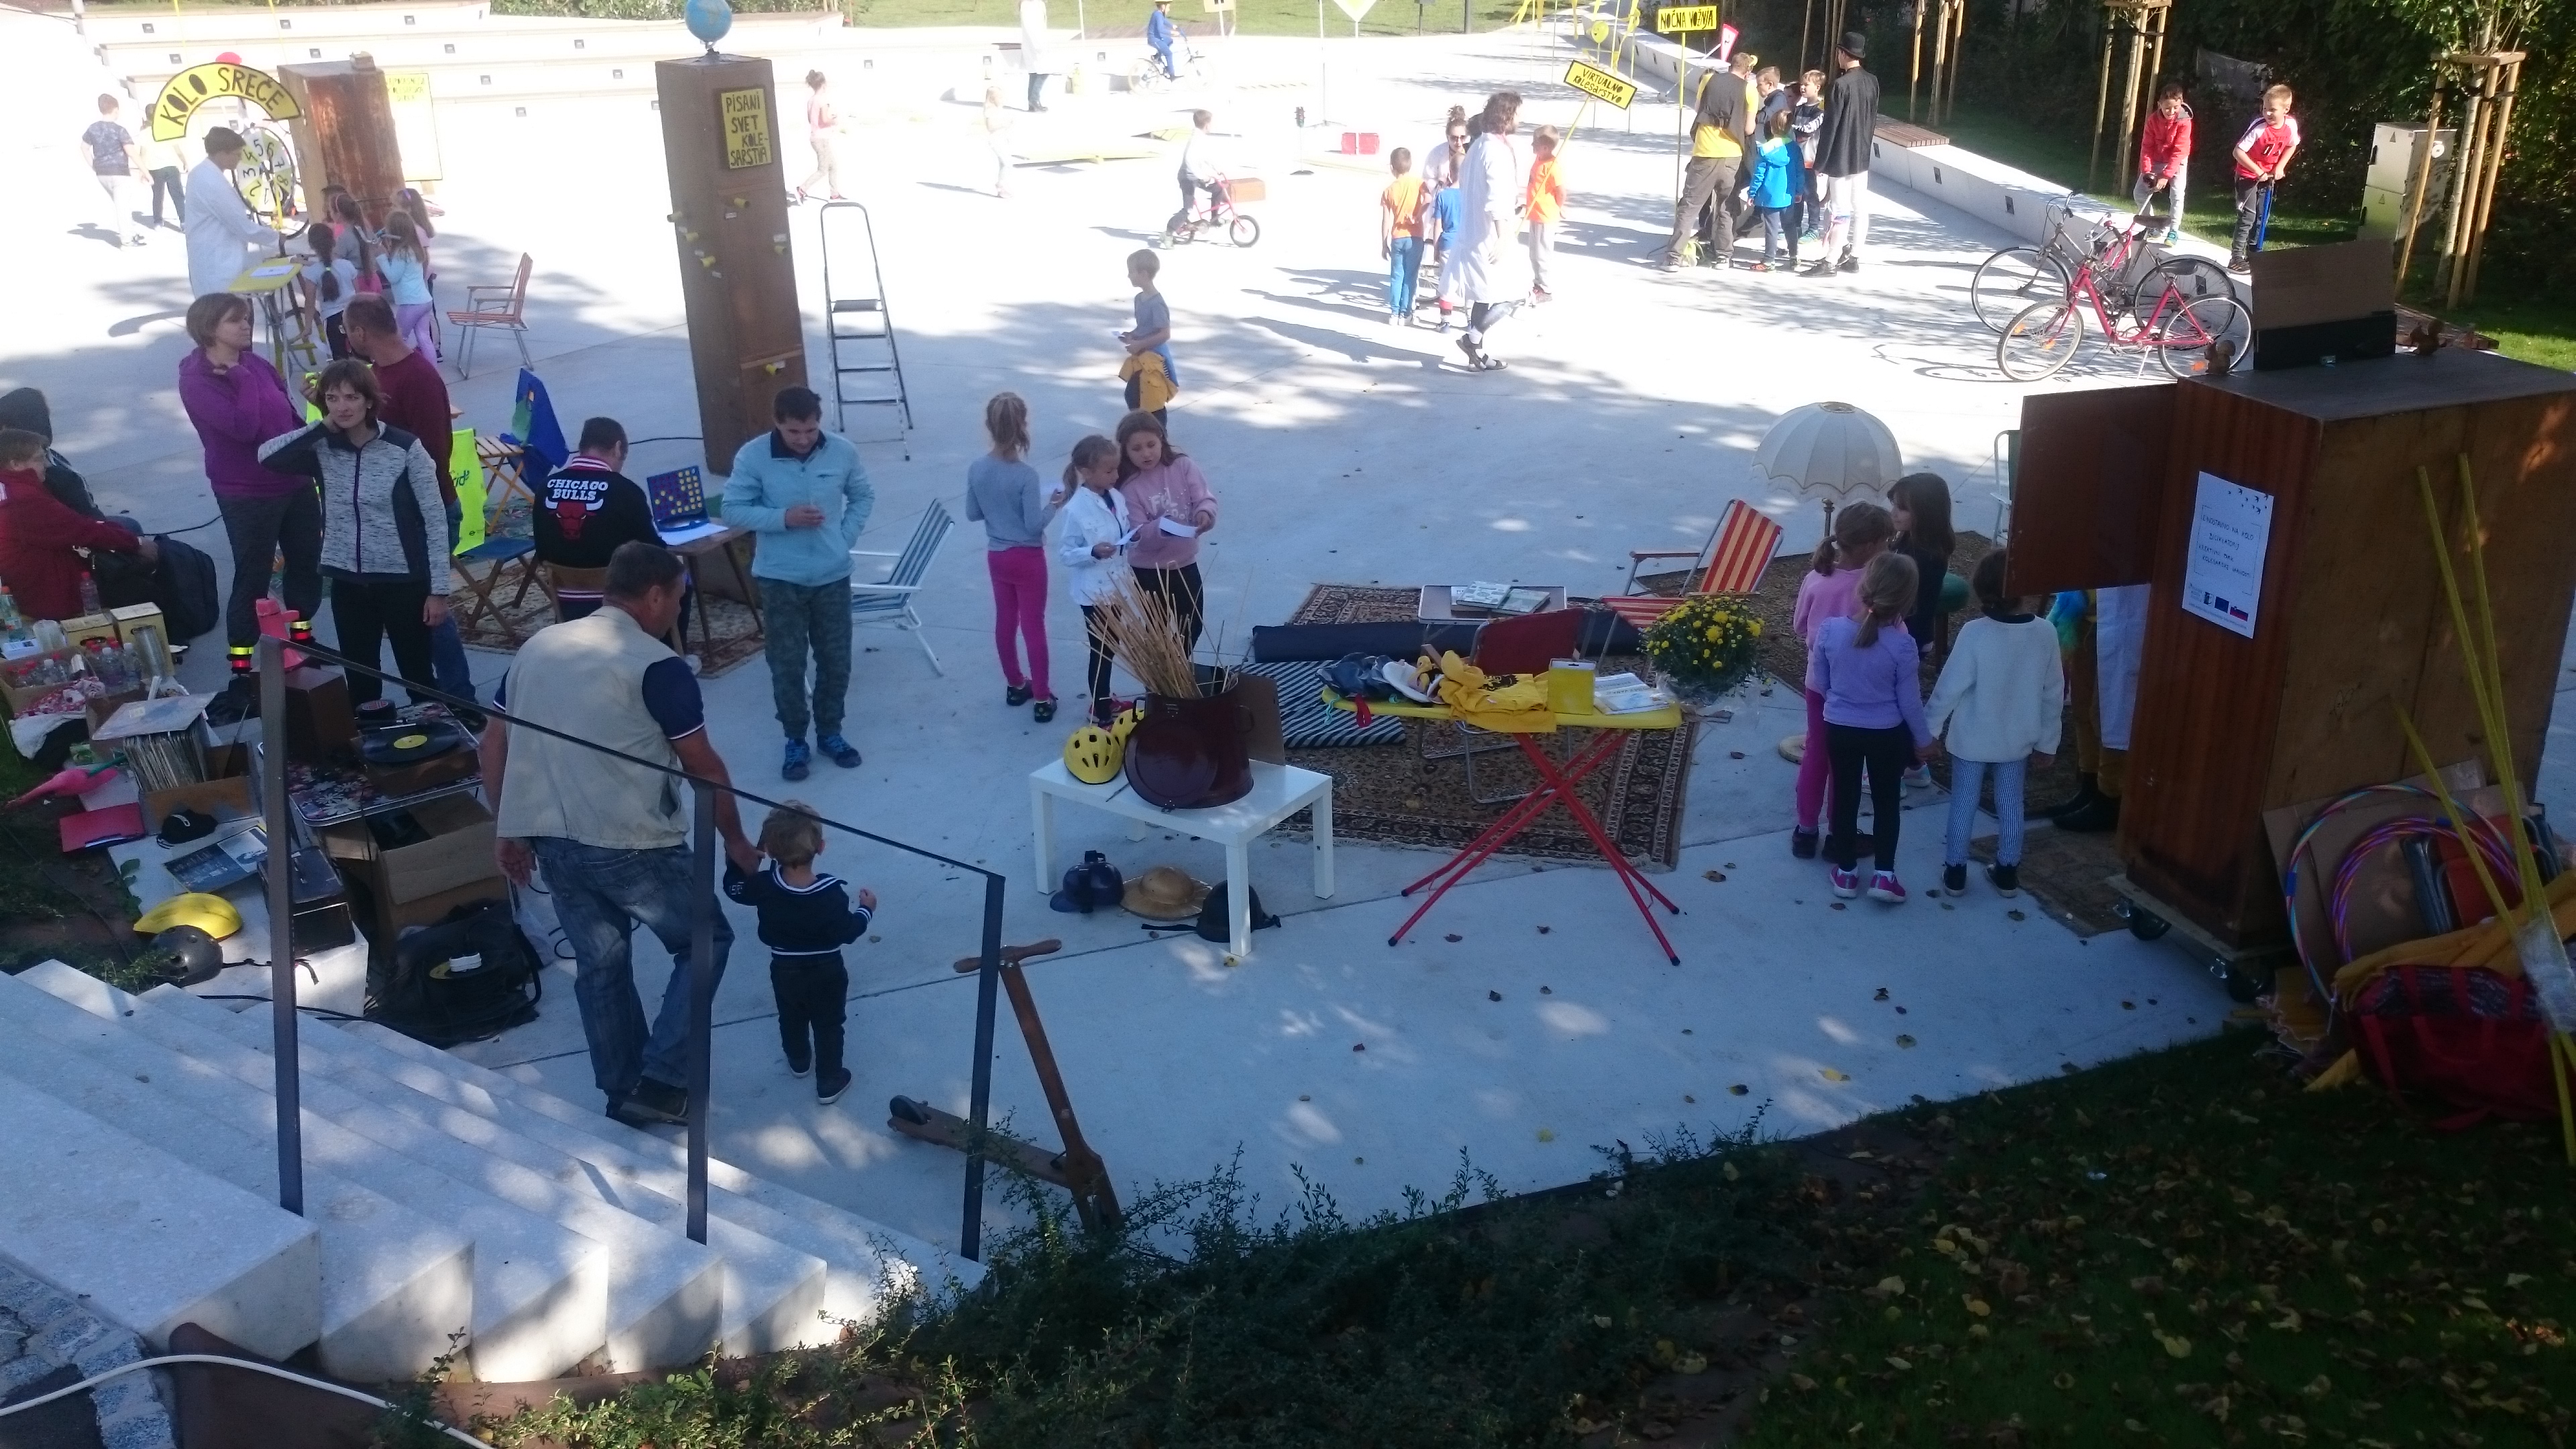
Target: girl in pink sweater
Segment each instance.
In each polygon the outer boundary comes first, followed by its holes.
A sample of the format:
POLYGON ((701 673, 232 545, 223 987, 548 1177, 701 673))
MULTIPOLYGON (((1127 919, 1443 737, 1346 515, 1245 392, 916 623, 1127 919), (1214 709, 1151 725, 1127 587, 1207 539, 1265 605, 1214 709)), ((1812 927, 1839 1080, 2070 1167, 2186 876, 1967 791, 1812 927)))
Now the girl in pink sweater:
POLYGON ((1140 591, 1160 597, 1183 627, 1188 646, 1194 649, 1204 626, 1204 586, 1196 560, 1201 537, 1216 525, 1216 500, 1197 464, 1171 447, 1165 427, 1151 412, 1129 412, 1114 429, 1120 453, 1118 489, 1138 534, 1126 553, 1140 591))
MULTIPOLYGON (((1812 644, 1820 624, 1831 618, 1859 618, 1857 594, 1865 567, 1887 549, 1895 531, 1888 510, 1871 503, 1854 503, 1836 513, 1830 535, 1816 548, 1810 573, 1803 578, 1793 612, 1793 632, 1802 643, 1812 644)), ((1820 817, 1824 807, 1831 769, 1825 742, 1824 695, 1812 662, 1804 682, 1807 728, 1796 784, 1796 824, 1791 841, 1794 856, 1806 860, 1817 855, 1820 817)))

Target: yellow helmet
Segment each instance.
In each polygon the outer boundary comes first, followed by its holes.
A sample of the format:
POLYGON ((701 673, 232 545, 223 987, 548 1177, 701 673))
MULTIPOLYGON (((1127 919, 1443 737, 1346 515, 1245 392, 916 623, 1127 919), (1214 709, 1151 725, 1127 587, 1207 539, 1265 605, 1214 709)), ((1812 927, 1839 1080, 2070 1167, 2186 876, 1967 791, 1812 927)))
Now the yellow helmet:
POLYGON ((1123 747, 1129 736, 1144 717, 1143 703, 1139 702, 1129 706, 1114 717, 1108 728, 1114 739, 1123 747))
POLYGON ((184 925, 197 927, 216 940, 224 939, 241 930, 241 919, 235 907, 223 897, 204 893, 183 893, 164 900, 135 921, 132 929, 149 937, 174 926, 184 925))
POLYGON ((1094 725, 1076 730, 1067 741, 1064 751, 1064 762, 1068 773, 1077 780, 1087 784, 1104 784, 1118 776, 1123 760, 1123 743, 1109 731, 1094 725))

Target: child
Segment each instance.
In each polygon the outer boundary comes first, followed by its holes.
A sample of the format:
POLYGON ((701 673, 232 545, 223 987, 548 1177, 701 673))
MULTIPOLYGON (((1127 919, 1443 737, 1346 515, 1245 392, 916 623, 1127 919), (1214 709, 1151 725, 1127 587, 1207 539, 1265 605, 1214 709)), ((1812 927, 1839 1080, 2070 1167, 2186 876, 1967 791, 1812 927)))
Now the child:
POLYGON ((995 169, 994 195, 1000 199, 1009 199, 1008 178, 1009 158, 1005 135, 1011 123, 1006 113, 997 87, 989 86, 984 91, 981 122, 987 145, 994 159, 995 169))
MULTIPOLYGON (((1946 481, 1936 474, 1925 472, 1902 476, 1889 490, 1889 512, 1896 535, 1890 547, 1911 559, 1917 570, 1918 594, 1905 613, 1904 624, 1919 653, 1929 656, 1944 617, 1940 596, 1949 574, 1948 561, 1956 546, 1951 523, 1951 500, 1946 481)), ((1905 784, 1908 789, 1927 788, 1931 782, 1928 770, 1918 765, 1907 770, 1905 784)))
POLYGON ((375 237, 364 225, 362 213, 356 198, 345 190, 335 190, 329 202, 329 220, 334 227, 336 252, 354 262, 358 275, 358 290, 363 294, 380 294, 384 288, 377 271, 375 237))
POLYGON ((1034 720, 1043 725, 1054 719, 1058 705, 1049 683, 1049 656, 1045 622, 1047 579, 1044 532, 1063 502, 1064 494, 1044 495, 1037 472, 1024 461, 1030 446, 1027 403, 1017 395, 1005 391, 989 400, 984 414, 991 450, 968 467, 966 517, 986 523, 988 567, 995 601, 995 644, 1006 680, 1006 706, 1016 708, 1035 699, 1034 720), (1019 657, 1024 644, 1028 670, 1024 676, 1019 657))
POLYGON ((772 951, 770 973, 784 1050, 792 1077, 815 1074, 818 1104, 836 1103, 853 1079, 843 1062, 844 1014, 849 978, 840 948, 866 936, 878 903, 872 891, 861 887, 853 909, 841 878, 817 873, 812 865, 826 844, 812 806, 790 799, 771 812, 762 825, 756 845, 770 863, 752 875, 728 861, 722 886, 727 899, 756 908, 759 940, 772 951))
POLYGON ((1761 212, 1765 234, 1763 259, 1751 267, 1756 272, 1771 272, 1785 245, 1785 260, 1777 264, 1795 271, 1799 239, 1793 214, 1804 184, 1804 169, 1791 135, 1791 115, 1784 107, 1773 112, 1758 146, 1750 184, 1753 204, 1761 212))
POLYGON ((1792 109, 1792 132, 1800 153, 1801 175, 1805 183, 1800 192, 1796 223, 1802 240, 1816 238, 1820 233, 1821 216, 1821 179, 1815 175, 1814 166, 1823 118, 1823 100, 1826 78, 1821 70, 1808 70, 1803 73, 1799 88, 1799 97, 1792 109))
POLYGON ((1945 733, 1952 766, 1943 889, 1953 896, 1965 893, 1968 840, 1977 814, 1983 776, 1991 768, 2000 838, 1989 878, 1999 895, 2015 896, 2024 835, 2023 790, 2027 763, 2046 768, 2059 745, 2065 692, 2055 627, 2025 610, 2023 600, 2005 593, 2006 551, 1998 547, 1979 561, 1972 585, 1983 613, 1963 626, 1925 709, 1926 723, 1935 736, 1945 733))
MULTIPOLYGON (((1827 619, 1855 617, 1857 593, 1866 566, 1884 552, 1894 531, 1887 511, 1872 503, 1855 503, 1837 512, 1830 536, 1818 545, 1793 607, 1793 634, 1812 646, 1819 626, 1827 619)), ((1791 841, 1793 855, 1804 860, 1817 855, 1818 826, 1830 773, 1822 681, 1811 663, 1804 682, 1807 729, 1795 789, 1796 822, 1791 841)))
POLYGON ((1559 135, 1550 127, 1540 126, 1532 136, 1533 165, 1529 176, 1526 207, 1527 241, 1533 269, 1533 301, 1545 304, 1552 296, 1548 281, 1565 195, 1560 163, 1557 158, 1559 135))
POLYGON ((1132 531, 1126 504, 1116 487, 1120 470, 1120 450, 1110 438, 1090 434, 1075 445, 1065 476, 1064 526, 1059 537, 1058 557, 1068 570, 1070 594, 1083 613, 1088 639, 1087 683, 1091 696, 1090 715, 1095 724, 1109 725, 1119 707, 1110 693, 1112 646, 1099 627, 1099 608, 1118 593, 1128 572, 1123 551, 1132 531))
MULTIPOLYGON (((1128 279, 1135 288, 1133 329, 1118 334, 1131 359, 1149 351, 1161 358, 1163 378, 1171 390, 1177 391, 1177 371, 1170 348, 1171 318, 1168 302, 1156 288, 1160 257, 1152 249, 1140 249, 1131 254, 1127 261, 1128 279)), ((1140 368, 1122 368, 1127 409, 1150 411, 1161 421, 1166 403, 1146 400, 1142 394, 1143 374, 1140 368)))
MULTIPOLYGON (((307 239, 312 255, 299 271, 310 290, 311 319, 316 329, 325 337, 331 361, 351 356, 344 329, 344 312, 351 298, 356 295, 358 267, 352 260, 338 255, 339 237, 332 226, 318 221, 308 228, 307 239)), ((357 249, 354 240, 349 249, 357 249)))
POLYGON ((1454 309, 1463 298, 1462 263, 1467 251, 1462 232, 1465 217, 1463 188, 1454 179, 1435 194, 1431 208, 1436 253, 1435 298, 1440 316, 1439 331, 1449 331, 1454 309))
POLYGON ((1916 594, 1915 564, 1902 554, 1886 553, 1873 560, 1863 572, 1858 597, 1861 619, 1829 618, 1819 625, 1810 653, 1810 674, 1821 683, 1833 785, 1832 830, 1827 842, 1832 894, 1846 900, 1860 894, 1855 845, 1861 779, 1865 768, 1871 789, 1875 863, 1867 891, 1873 900, 1899 905, 1908 898, 1895 873, 1901 794, 1899 779, 1909 762, 1928 759, 1937 750, 1923 713, 1918 648, 1899 623, 1916 594))
POLYGON ((1411 151, 1400 146, 1391 152, 1389 162, 1392 179, 1380 196, 1381 257, 1389 263, 1388 320, 1390 325, 1411 325, 1421 258, 1425 186, 1420 178, 1411 174, 1411 151))
POLYGON ((396 313, 397 327, 406 343, 435 363, 440 360, 432 328, 433 299, 427 276, 427 259, 414 222, 407 212, 396 210, 389 213, 375 266, 396 313))
POLYGON ((2145 216, 2156 193, 2163 190, 2167 199, 2167 224, 2161 239, 2168 247, 2176 242, 2184 204, 2188 167, 2194 139, 2193 113, 2185 101, 2183 84, 2170 80, 2161 87, 2157 108, 2142 130, 2139 160, 2139 175, 2132 192, 2138 216, 2145 216))
POLYGON ((2261 112, 2234 147, 2236 220, 2229 271, 2248 273, 2255 235, 2273 185, 2283 177, 2301 142, 2300 129, 2290 113, 2294 95, 2289 86, 2274 84, 2264 93, 2261 112))

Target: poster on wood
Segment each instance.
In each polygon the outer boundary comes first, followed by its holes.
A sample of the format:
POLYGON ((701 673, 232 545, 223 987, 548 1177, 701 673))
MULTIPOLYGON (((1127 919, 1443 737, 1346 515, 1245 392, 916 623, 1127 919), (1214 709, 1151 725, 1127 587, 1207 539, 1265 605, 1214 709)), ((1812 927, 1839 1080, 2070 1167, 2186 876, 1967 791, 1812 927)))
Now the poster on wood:
POLYGON ((2274 498, 2205 472, 2199 472, 2186 564, 2182 603, 2184 610, 2249 639, 2255 634, 2274 498))

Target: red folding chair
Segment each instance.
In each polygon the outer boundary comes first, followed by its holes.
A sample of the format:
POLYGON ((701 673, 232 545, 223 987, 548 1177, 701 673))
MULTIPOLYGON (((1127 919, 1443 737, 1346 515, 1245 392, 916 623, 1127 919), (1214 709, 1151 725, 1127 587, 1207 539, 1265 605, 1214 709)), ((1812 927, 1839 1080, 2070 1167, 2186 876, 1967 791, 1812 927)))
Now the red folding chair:
MULTIPOLYGON (((1470 661, 1489 675, 1544 674, 1556 660, 1575 656, 1587 610, 1571 608, 1491 621, 1479 627, 1470 661)), ((1456 748, 1422 748, 1424 760, 1463 759, 1470 799, 1479 804, 1501 804, 1526 797, 1528 790, 1488 797, 1478 794, 1474 776, 1474 760, 1478 754, 1517 748, 1508 737, 1461 722, 1452 722, 1461 742, 1456 748)))

